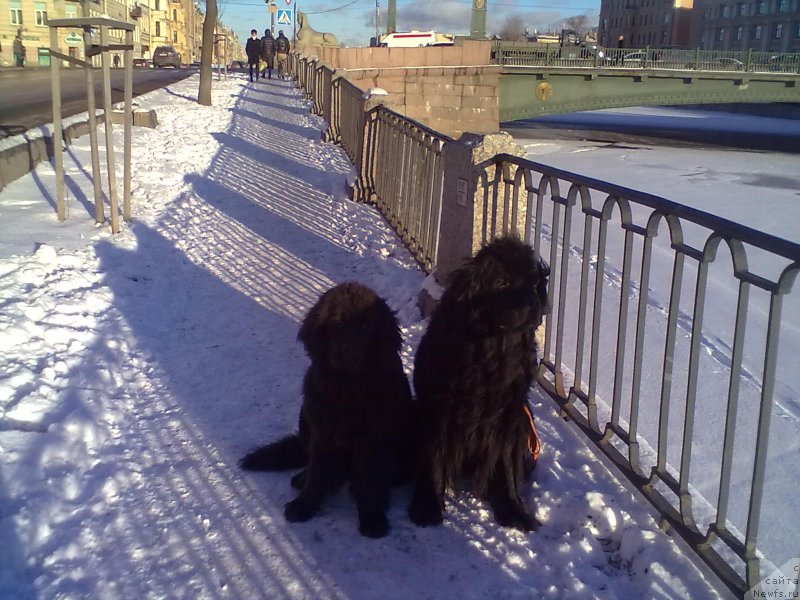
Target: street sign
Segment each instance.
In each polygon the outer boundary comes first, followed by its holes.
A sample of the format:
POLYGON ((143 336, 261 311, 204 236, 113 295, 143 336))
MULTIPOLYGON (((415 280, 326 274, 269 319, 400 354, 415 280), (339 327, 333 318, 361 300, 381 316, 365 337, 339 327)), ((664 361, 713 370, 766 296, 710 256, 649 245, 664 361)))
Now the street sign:
POLYGON ((292 11, 287 9, 279 9, 277 12, 277 25, 282 26, 291 26, 293 22, 292 17, 292 11))
POLYGON ((76 32, 73 31, 64 36, 64 42, 69 46, 79 45, 83 43, 83 37, 76 32))

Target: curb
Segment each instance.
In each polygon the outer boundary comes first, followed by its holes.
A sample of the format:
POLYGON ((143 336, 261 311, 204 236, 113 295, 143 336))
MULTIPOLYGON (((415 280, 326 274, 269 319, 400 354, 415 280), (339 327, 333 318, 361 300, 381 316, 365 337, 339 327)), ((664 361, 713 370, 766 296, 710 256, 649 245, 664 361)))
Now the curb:
MULTIPOLYGON (((0 150, 0 190, 10 183, 32 171, 41 161, 49 161, 54 155, 52 132, 47 133, 35 139, 24 139, 14 146, 0 150)), ((89 120, 88 115, 85 120, 77 121, 62 129, 64 145, 68 146, 75 140, 89 133, 89 120)), ((158 125, 157 116, 154 110, 146 110, 134 109, 133 114, 133 125, 154 128, 158 125)), ((112 112, 112 122, 116 125, 124 124, 124 112, 116 110, 112 112)), ((99 112, 95 118, 98 124, 102 124, 103 113, 99 112)))

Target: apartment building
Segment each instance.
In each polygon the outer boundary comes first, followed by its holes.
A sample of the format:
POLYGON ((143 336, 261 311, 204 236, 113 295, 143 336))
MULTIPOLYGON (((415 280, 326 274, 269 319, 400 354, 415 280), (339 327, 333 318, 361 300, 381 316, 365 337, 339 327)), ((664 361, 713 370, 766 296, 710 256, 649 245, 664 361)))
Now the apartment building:
POLYGON ((704 0, 696 0, 693 36, 696 45, 709 50, 748 50, 774 52, 800 52, 800 0, 733 0, 725 2, 704 0))
POLYGON ((706 50, 748 50, 774 52, 800 52, 800 0, 602 0, 599 27, 599 44, 608 47, 657 47, 700 48, 706 50))
MULTIPOLYGON (((173 46, 181 56, 182 63, 187 64, 200 60, 204 15, 199 5, 190 0, 94 0, 87 3, 90 16, 107 15, 114 19, 136 23, 134 34, 134 57, 151 58, 156 47, 163 45, 173 46)), ((15 66, 14 40, 18 38, 26 48, 24 66, 46 66, 50 64, 47 18, 68 18, 82 16, 82 3, 74 0, 0 0, 0 66, 15 66)), ((59 30, 59 51, 80 59, 84 58, 82 30, 59 30)), ((231 29, 219 23, 218 31, 227 37, 228 55, 219 59, 239 60, 244 58, 241 44, 231 29)), ((110 30, 110 43, 124 44, 124 32, 110 30)), ((99 65, 99 56, 93 61, 99 65)))
MULTIPOLYGON (((70 0, 0 0, 0 66, 15 66, 15 60, 13 48, 15 37, 21 40, 25 50, 24 66, 46 66, 50 65, 49 46, 50 42, 47 18, 73 18, 82 16, 82 3, 70 0)), ((150 26, 149 9, 146 3, 140 3, 135 0, 102 0, 88 3, 89 16, 107 15, 115 19, 136 22, 138 26, 134 32, 134 56, 146 56, 150 43, 150 26)), ((80 59, 84 58, 82 29, 59 29, 59 51, 80 59)), ((124 35, 121 31, 110 30, 111 43, 124 43, 124 35)))
POLYGON ((601 46, 610 47, 688 47, 690 43, 691 17, 693 10, 693 0, 602 0, 598 30, 598 41, 601 46))

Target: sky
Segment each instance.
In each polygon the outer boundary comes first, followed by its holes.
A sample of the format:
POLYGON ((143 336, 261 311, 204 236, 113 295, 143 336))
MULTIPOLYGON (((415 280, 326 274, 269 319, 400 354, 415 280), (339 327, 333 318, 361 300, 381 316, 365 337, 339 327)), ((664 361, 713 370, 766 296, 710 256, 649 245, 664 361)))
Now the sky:
MULTIPOLYGON (((487 0, 487 32, 490 34, 499 30, 507 18, 521 19, 531 32, 535 30, 561 29, 561 19, 586 14, 594 25, 598 22, 600 0, 570 0, 564 3, 553 0, 487 0)), ((340 42, 350 46, 368 45, 370 37, 375 35, 375 0, 343 0, 339 2, 312 0, 297 0, 299 10, 308 14, 310 25, 318 31, 334 33, 340 42)), ((472 4, 470 0, 450 1, 426 0, 397 0, 397 31, 406 31, 415 29, 457 34, 469 34, 472 4)), ((249 36, 249 30, 256 27, 262 35, 269 22, 266 5, 256 0, 221 0, 220 6, 224 7, 222 20, 236 31, 242 41, 249 36)), ((385 31, 385 13, 387 0, 379 0, 380 32, 385 31)), ((277 0, 278 9, 293 8, 295 3, 287 5, 285 0, 277 0)))
MULTIPOLYGON (((341 147, 320 141, 324 124, 290 82, 271 80, 248 84, 242 73, 214 82, 212 107, 197 104, 198 75, 135 99, 140 106, 157 110, 157 129, 134 128, 132 160, 133 221, 111 236, 107 223, 95 226, 88 136, 75 140, 65 156, 69 218, 60 224, 54 217, 54 170, 47 162, 0 191, 0 480, 0 598, 188 598, 383 598, 546 599, 719 598, 711 576, 659 527, 652 510, 609 470, 540 391, 532 389, 530 399, 543 447, 535 472, 521 487, 521 496, 543 525, 527 535, 497 526, 487 506, 463 489, 448 497, 444 526, 418 529, 406 517, 410 486, 394 489, 388 516, 392 529, 384 539, 372 540, 358 535, 354 503, 345 490, 328 499, 319 515, 307 523, 287 524, 281 510, 294 496, 287 473, 243 473, 235 464, 249 449, 285 435, 296 426, 302 378, 309 363, 296 339, 299 322, 323 291, 352 279, 373 288, 396 312, 404 338, 402 353, 407 374, 427 322, 416 307, 417 293, 430 282, 374 207, 346 199, 353 169, 341 147)), ((529 148, 544 158, 581 159, 580 146, 553 144, 529 148)), ((114 147, 122 148, 121 127, 114 127, 114 147)), ((772 499, 785 511, 791 504, 772 499)), ((614 174, 631 171, 625 163, 614 174)))

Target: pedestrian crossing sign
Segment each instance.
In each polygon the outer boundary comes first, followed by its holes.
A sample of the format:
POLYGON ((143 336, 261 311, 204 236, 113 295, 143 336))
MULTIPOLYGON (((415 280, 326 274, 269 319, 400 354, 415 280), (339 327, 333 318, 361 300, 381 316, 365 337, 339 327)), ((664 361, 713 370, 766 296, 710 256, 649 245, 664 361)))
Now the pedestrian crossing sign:
POLYGON ((291 26, 293 21, 292 20, 292 11, 287 9, 279 9, 277 12, 277 25, 282 26, 291 26))

